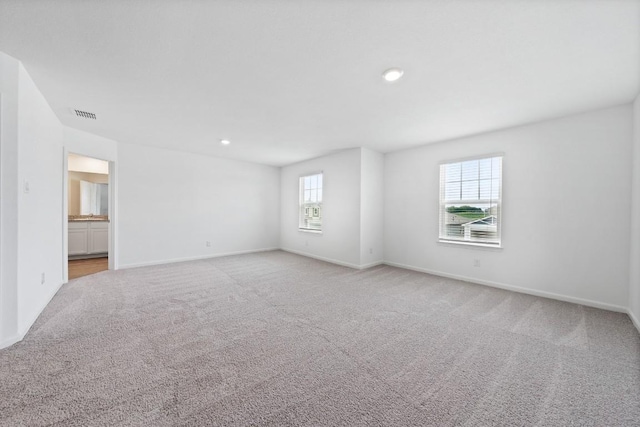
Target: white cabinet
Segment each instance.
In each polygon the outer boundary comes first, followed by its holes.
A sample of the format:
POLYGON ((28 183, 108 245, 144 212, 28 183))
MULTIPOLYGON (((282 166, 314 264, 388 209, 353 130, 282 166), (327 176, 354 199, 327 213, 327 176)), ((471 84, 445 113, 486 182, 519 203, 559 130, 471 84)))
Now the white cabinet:
POLYGON ((108 222, 89 222, 88 243, 88 253, 91 254, 100 253, 104 253, 108 252, 108 222))
POLYGON ((68 256, 87 254, 88 252, 88 226, 87 222, 69 222, 68 233, 68 256))
POLYGON ((69 222, 68 233, 68 255, 71 257, 80 258, 84 255, 108 254, 108 227, 109 225, 107 221, 75 221, 69 222))

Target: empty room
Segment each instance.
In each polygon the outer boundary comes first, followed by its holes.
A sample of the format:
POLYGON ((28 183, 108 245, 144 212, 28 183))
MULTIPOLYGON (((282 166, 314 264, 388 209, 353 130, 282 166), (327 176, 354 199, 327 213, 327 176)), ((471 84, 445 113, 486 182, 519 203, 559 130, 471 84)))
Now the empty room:
POLYGON ((423 0, 157 0, 0 0, 0 426, 640 426, 640 0, 423 0))

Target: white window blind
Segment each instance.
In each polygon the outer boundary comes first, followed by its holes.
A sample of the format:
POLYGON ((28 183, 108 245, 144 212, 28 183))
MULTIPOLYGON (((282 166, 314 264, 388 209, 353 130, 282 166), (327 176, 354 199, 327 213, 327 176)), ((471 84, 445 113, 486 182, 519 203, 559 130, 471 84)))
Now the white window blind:
POLYGON ((323 173, 300 177, 300 196, 299 229, 303 230, 322 231, 322 207, 323 185, 323 173))
POLYGON ((502 155, 440 164, 440 211, 439 236, 441 241, 452 241, 464 243, 479 243, 500 246, 501 242, 500 226, 501 222, 502 155))

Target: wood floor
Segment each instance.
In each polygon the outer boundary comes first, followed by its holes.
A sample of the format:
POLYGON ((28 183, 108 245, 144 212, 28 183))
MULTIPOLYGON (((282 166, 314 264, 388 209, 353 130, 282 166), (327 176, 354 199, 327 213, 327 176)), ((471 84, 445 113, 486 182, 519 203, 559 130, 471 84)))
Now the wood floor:
POLYGON ((94 274, 103 271, 108 270, 108 257, 99 258, 76 260, 69 260, 68 265, 68 276, 69 280, 88 275, 94 274))

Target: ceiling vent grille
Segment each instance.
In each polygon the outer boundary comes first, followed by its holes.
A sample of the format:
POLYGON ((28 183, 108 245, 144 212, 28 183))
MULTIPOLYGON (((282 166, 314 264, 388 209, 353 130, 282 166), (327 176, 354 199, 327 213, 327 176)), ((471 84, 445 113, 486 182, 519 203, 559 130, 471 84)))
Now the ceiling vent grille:
POLYGON ((75 109, 74 110, 76 116, 83 118, 96 120, 97 118, 95 114, 93 113, 88 112, 75 109))

